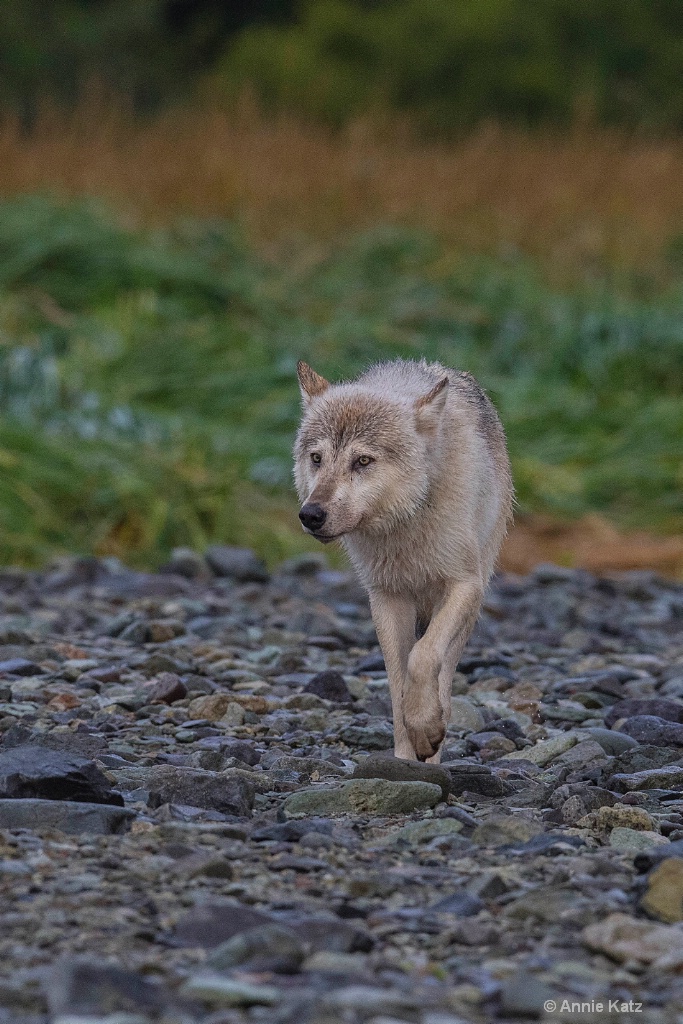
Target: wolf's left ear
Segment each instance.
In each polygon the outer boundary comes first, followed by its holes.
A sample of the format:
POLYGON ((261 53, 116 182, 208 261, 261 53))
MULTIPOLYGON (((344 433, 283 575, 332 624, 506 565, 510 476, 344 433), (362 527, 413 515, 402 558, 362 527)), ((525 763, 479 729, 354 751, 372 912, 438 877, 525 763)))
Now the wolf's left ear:
POLYGON ((438 425, 439 420, 445 406, 448 395, 449 377, 444 377, 425 395, 419 398, 415 403, 416 424, 418 429, 427 432, 435 430, 438 425))
POLYGON ((330 383, 324 378, 315 372, 308 364, 300 360, 297 364, 297 372, 301 393, 302 399, 305 405, 309 403, 312 399, 321 395, 330 387, 330 383))

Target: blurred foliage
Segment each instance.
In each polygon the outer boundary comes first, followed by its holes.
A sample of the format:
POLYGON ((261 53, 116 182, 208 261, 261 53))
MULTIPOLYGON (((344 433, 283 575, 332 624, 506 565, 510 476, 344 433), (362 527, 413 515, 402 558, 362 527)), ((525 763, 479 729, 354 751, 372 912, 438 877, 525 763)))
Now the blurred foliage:
POLYGON ((206 75, 205 90, 230 100, 248 85, 271 107, 291 109, 337 124, 372 110, 401 110, 430 131, 453 132, 488 117, 529 125, 591 119, 601 123, 660 130, 683 128, 683 23, 680 0, 394 0, 192 0, 6 0, 0 7, 0 97, 20 105, 29 116, 41 95, 72 101, 88 81, 97 80, 128 95, 137 111, 190 95, 206 75))
POLYGON ((227 53, 216 79, 229 95, 250 82, 265 103, 306 112, 335 124, 373 108, 405 111, 425 127, 442 131, 462 128, 488 117, 530 125, 542 123, 566 124, 578 118, 604 123, 660 129, 683 127, 683 22, 679 0, 542 0, 382 0, 371 7, 353 0, 307 0, 296 25, 251 27, 243 32, 227 53))
POLYGON ((273 561, 305 548, 290 482, 290 451, 300 409, 294 367, 300 356, 334 379, 355 374, 377 358, 428 356, 474 372, 493 396, 507 429, 521 507, 571 516, 599 510, 625 526, 683 529, 683 483, 680 440, 683 433, 683 297, 680 289, 651 297, 616 294, 603 284, 558 294, 524 261, 463 260, 429 235, 384 227, 336 242, 315 264, 265 265, 248 250, 230 222, 182 222, 165 231, 125 231, 96 205, 31 197, 0 206, 0 562, 38 562, 64 550, 116 554, 139 564, 158 564, 173 546, 220 540, 253 545, 273 561))

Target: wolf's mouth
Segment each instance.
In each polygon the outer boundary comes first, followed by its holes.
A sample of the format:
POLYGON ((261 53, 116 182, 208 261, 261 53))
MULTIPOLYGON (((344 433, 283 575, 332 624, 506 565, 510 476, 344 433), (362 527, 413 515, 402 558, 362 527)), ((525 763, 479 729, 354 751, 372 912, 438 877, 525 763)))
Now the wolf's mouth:
POLYGON ((333 535, 329 535, 318 532, 307 530, 306 532, 311 536, 316 539, 325 544, 337 539, 341 536, 341 534, 333 535))

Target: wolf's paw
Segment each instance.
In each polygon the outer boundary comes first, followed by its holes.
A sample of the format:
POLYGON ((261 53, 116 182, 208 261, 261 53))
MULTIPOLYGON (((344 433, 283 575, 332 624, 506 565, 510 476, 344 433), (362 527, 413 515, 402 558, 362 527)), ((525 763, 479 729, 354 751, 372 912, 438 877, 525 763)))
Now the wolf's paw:
POLYGON ((430 694, 420 694, 413 691, 404 709, 404 721, 409 740, 413 747, 418 760, 423 761, 437 753, 445 737, 446 731, 446 722, 443 712, 434 695, 430 694))

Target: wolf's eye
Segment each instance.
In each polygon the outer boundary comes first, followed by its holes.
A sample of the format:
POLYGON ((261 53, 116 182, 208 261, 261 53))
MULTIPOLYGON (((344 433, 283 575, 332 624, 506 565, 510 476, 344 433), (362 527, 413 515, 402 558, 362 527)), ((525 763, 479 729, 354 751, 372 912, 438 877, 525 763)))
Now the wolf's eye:
POLYGON ((368 466, 373 460, 370 456, 362 455, 357 458, 356 464, 362 467, 368 466))
POLYGON ((322 460, 321 454, 317 452, 313 452, 311 455, 311 460, 315 465, 319 465, 322 460))

